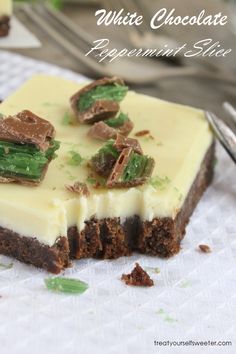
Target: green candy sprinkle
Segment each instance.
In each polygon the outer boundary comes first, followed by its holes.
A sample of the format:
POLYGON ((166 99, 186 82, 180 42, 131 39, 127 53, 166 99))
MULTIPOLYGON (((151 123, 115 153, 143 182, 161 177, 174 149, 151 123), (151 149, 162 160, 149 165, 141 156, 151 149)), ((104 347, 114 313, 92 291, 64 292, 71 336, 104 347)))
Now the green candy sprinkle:
POLYGON ((69 151, 69 157, 67 161, 67 164, 73 166, 80 166, 83 161, 83 159, 81 155, 77 152, 73 151, 69 151))
POLYGON ((84 282, 77 279, 58 277, 54 277, 56 278, 48 278, 44 280, 47 289, 52 291, 65 293, 72 294, 81 294, 87 290, 89 286, 88 285, 88 284, 84 282))

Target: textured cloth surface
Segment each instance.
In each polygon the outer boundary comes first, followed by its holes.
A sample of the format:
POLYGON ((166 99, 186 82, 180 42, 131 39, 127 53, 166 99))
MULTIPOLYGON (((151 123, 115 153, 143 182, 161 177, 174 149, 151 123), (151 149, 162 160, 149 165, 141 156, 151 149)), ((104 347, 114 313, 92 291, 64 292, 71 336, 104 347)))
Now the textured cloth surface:
MULTIPOLYGON (((0 262, 6 264, 13 262, 13 267, 9 269, 0 266, 0 315, 1 319, 0 332, 0 352, 4 354, 62 354, 66 353, 75 354, 134 353, 138 354, 161 353, 236 353, 236 283, 235 279, 236 263, 236 196, 235 167, 221 147, 217 148, 218 161, 214 183, 207 191, 195 211, 187 230, 186 236, 182 243, 182 250, 176 257, 166 260, 138 255, 113 261, 83 260, 74 262, 74 267, 65 271, 65 275, 86 281, 89 285, 89 289, 79 296, 50 293, 44 286, 44 278, 51 276, 45 272, 0 255, 0 262), (129 287, 120 281, 121 273, 129 273, 137 260, 148 271, 154 281, 155 286, 148 288, 129 287), (176 341, 232 341, 232 346, 167 346, 158 347, 154 345, 155 341, 176 341), (212 250, 208 255, 198 251, 198 244, 208 244, 212 250)), ((82 76, 57 67, 5 52, 0 52, 0 98, 5 98, 35 73, 42 72, 52 75, 57 75, 80 82, 84 80, 82 76)))

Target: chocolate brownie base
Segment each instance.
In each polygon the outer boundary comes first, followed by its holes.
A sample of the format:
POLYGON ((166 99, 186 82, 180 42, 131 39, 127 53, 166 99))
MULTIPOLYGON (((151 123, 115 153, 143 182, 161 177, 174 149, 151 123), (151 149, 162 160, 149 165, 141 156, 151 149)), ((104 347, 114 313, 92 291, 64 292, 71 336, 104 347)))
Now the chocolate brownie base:
POLYGON ((175 219, 169 217, 163 218, 156 218, 151 221, 142 221, 137 215, 127 219, 122 223, 120 218, 110 218, 99 220, 95 218, 86 222, 86 225, 83 231, 79 233, 76 227, 71 227, 68 231, 68 236, 70 247, 70 256, 77 259, 89 257, 108 259, 116 258, 129 255, 134 251, 146 254, 163 257, 169 257, 179 252, 180 248, 180 243, 185 233, 185 229, 190 217, 202 195, 211 182, 213 177, 215 144, 213 143, 206 154, 198 174, 192 186, 183 206, 177 215, 175 219))
POLYGON ((94 218, 86 222, 86 226, 80 234, 75 226, 68 229, 68 237, 60 237, 56 243, 51 247, 42 244, 36 239, 22 236, 10 230, 0 227, 0 254, 11 256, 19 260, 47 270, 48 271, 56 274, 70 265, 69 257, 78 259, 90 257, 106 259, 113 259, 122 256, 128 256, 134 251, 151 255, 166 257, 172 256, 180 251, 180 243, 185 233, 185 228, 196 205, 213 178, 214 158, 215 145, 213 143, 206 155, 199 172, 194 182, 186 200, 182 208, 177 215, 175 219, 168 218, 156 218, 151 221, 143 221, 137 216, 130 217, 123 222, 118 218, 109 218, 98 220, 94 218))
POLYGON ((1 16, 0 19, 0 37, 3 37, 8 35, 10 28, 10 17, 6 16, 1 16))
POLYGON ((7 256, 11 256, 23 262, 31 264, 37 267, 43 268, 52 273, 56 274, 60 273, 60 271, 69 266, 69 248, 68 239, 65 237, 60 237, 55 244, 51 247, 41 244, 37 239, 21 236, 14 232, 4 228, 0 227, 0 254, 3 254, 7 256))

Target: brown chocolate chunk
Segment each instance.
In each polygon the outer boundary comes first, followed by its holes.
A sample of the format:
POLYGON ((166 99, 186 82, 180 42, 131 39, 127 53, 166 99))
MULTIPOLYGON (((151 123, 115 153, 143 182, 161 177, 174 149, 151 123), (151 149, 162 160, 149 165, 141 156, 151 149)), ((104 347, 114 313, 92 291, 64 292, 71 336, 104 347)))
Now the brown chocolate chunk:
POLYGON ((207 245, 201 244, 200 246, 199 244, 199 249, 204 253, 210 253, 211 251, 210 247, 207 245))
POLYGON ((142 171, 141 176, 138 172, 138 175, 132 179, 126 180, 122 180, 123 175, 125 172, 126 168, 129 164, 133 153, 135 154, 132 147, 128 147, 123 149, 118 158, 107 181, 106 187, 111 188, 129 188, 137 186, 144 184, 151 175, 153 171, 155 164, 155 160, 147 156, 141 156, 146 159, 146 164, 142 171))
POLYGON ((121 85, 125 85, 122 79, 115 77, 110 78, 106 77, 101 79, 97 80, 86 86, 73 95, 70 100, 72 109, 74 113, 80 122, 81 123, 85 123, 89 124, 110 118, 114 118, 119 111, 119 103, 115 101, 108 100, 96 101, 90 108, 83 112, 78 111, 78 102, 82 94, 84 94, 90 91, 98 86, 103 86, 115 83, 121 85))
POLYGON ((133 122, 129 119, 127 120, 126 120, 124 124, 118 128, 118 133, 125 136, 128 136, 131 131, 132 131, 134 126, 133 122))
POLYGON ((133 128, 133 123, 129 120, 127 120, 122 126, 117 129, 111 127, 106 124, 105 122, 101 121, 93 124, 93 125, 88 132, 88 136, 92 138, 97 139, 104 141, 111 139, 115 139, 117 136, 117 134, 127 136, 133 128))
POLYGON ((105 141, 114 138, 116 138, 117 132, 115 128, 110 127, 102 121, 95 123, 90 129, 88 132, 88 135, 89 137, 105 141))
POLYGON ((143 130, 141 131, 140 131, 136 133, 135 132, 135 136, 140 137, 147 135, 151 134, 150 133, 150 131, 148 130, 143 130))
POLYGON ((50 144, 51 139, 55 136, 55 132, 54 128, 50 122, 39 117, 33 113, 27 110, 24 110, 16 115, 7 117, 0 120, 0 140, 12 142, 22 144, 30 144, 34 145, 43 151, 47 150, 50 144))
POLYGON ((75 185, 67 185, 65 186, 67 190, 71 192, 76 193, 82 196, 88 197, 90 194, 89 190, 86 184, 84 183, 82 183, 78 181, 73 184, 75 185))
POLYGON ((78 111, 77 116, 79 119, 80 123, 91 124, 102 120, 106 120, 106 119, 115 117, 116 115, 119 111, 119 103, 115 101, 108 100, 105 100, 101 101, 96 101, 89 110, 87 110, 84 112, 79 112, 78 111))
POLYGON ((136 262, 135 267, 130 274, 123 274, 121 278, 126 284, 126 285, 135 286, 141 286, 150 287, 154 285, 154 283, 146 271, 144 271, 142 267, 137 263, 136 262))
POLYGON ((99 155, 101 154, 97 154, 91 158, 91 160, 89 163, 89 167, 99 176, 105 177, 106 178, 110 175, 111 171, 114 166, 116 162, 116 158, 110 153, 99 155))
POLYGON ((135 152, 141 155, 143 154, 143 152, 139 142, 137 139, 129 138, 127 138, 121 135, 122 134, 117 134, 117 136, 116 140, 114 144, 114 146, 118 151, 122 151, 125 148, 131 147, 133 150, 135 152))
POLYGON ((130 182, 120 182, 120 179, 125 169, 129 162, 133 149, 130 147, 123 149, 119 157, 116 162, 114 167, 108 179, 107 183, 107 187, 109 188, 113 188, 118 187, 116 188, 128 187, 130 186, 130 182))

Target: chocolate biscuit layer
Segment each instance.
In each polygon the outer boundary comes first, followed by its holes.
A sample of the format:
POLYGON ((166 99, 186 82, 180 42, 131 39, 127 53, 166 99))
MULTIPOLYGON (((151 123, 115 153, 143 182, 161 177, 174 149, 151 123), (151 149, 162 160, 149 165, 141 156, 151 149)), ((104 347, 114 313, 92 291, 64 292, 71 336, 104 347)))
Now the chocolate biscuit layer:
POLYGON ((70 265, 69 257, 69 250, 68 239, 65 237, 60 237, 55 244, 51 247, 42 244, 35 238, 25 237, 18 234, 10 230, 0 227, 0 254, 13 257, 25 263, 28 263, 40 268, 43 268, 52 273, 56 274, 61 273, 59 272, 70 265))

